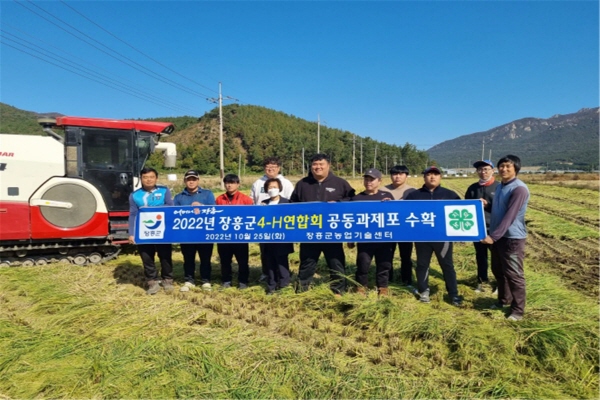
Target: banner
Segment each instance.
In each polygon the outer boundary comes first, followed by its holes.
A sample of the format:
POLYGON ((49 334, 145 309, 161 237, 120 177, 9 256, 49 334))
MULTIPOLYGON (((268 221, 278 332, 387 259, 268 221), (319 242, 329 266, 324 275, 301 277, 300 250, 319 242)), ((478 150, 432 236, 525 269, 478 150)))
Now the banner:
POLYGON ((258 242, 262 243, 287 242, 411 242, 478 241, 486 236, 486 229, 482 202, 478 200, 439 200, 435 201, 355 201, 331 203, 316 202, 273 205, 184 206, 147 207, 140 209, 136 222, 135 240, 137 244, 161 243, 245 243, 258 242))

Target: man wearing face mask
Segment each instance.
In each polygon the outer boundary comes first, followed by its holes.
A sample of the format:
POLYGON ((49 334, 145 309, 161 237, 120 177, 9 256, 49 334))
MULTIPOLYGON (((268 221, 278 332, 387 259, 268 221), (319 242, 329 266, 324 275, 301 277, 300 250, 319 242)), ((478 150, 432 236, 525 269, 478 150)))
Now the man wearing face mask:
MULTIPOLYGON (((494 177, 494 164, 489 160, 478 161, 473 164, 479 177, 479 181, 469 186, 465 194, 465 199, 480 199, 483 204, 486 228, 489 233, 491 211, 496 189, 499 184, 494 177)), ((488 251, 491 251, 491 245, 479 242, 473 242, 476 254, 477 272, 477 277, 478 283, 475 292, 480 293, 487 292, 492 292, 488 277, 488 251)))
MULTIPOLYGON (((290 275, 288 255, 294 252, 294 247, 293 243, 265 243, 261 245, 261 258, 266 262, 267 276, 266 280, 267 290, 267 294, 274 294, 276 290, 284 289, 289 286, 290 280, 290 275)), ((289 203, 288 199, 281 196, 282 184, 278 178, 270 178, 265 181, 264 190, 269 195, 269 199, 263 200, 261 205, 276 205, 289 203)))

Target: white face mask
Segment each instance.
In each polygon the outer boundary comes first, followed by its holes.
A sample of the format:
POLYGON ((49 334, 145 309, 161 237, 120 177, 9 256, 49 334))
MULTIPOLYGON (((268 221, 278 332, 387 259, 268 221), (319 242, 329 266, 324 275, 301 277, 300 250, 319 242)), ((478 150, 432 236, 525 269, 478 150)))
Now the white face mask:
POLYGON ((278 196, 280 192, 278 188, 272 188, 268 190, 268 194, 271 198, 276 197, 278 196))

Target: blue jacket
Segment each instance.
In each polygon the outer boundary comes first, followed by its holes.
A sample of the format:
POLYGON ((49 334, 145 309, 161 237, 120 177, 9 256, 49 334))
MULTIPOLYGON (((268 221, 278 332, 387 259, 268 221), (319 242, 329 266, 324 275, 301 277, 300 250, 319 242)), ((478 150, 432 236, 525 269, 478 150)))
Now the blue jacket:
POLYGON ((215 198, 213 193, 209 190, 198 187, 198 190, 194 193, 188 192, 186 188, 180 193, 175 196, 174 201, 174 205, 179 206, 186 206, 190 205, 194 202, 198 202, 203 205, 215 205, 215 198))
POLYGON ((158 184, 153 190, 147 191, 142 188, 136 190, 130 194, 129 199, 130 210, 129 221, 129 235, 135 235, 135 220, 141 207, 150 206, 164 206, 162 205, 172 206, 173 202, 169 188, 158 184))

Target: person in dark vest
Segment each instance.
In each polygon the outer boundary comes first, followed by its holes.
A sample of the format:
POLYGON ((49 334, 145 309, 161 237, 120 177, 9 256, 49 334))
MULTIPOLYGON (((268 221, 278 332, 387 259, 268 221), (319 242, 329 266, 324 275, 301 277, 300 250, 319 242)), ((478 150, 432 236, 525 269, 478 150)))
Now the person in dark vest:
MULTIPOLYGON (((140 179, 142 187, 131 193, 129 197, 130 212, 129 223, 129 244, 135 244, 135 220, 142 207, 168 206, 172 206, 173 202, 169 188, 161 185, 157 185, 158 173, 155 169, 147 167, 140 170, 140 179)), ((173 279, 172 244, 139 244, 138 249, 143 265, 148 288, 146 294, 153 295, 160 291, 160 287, 158 273, 155 263, 155 255, 158 254, 161 266, 160 272, 163 286, 165 292, 169 293, 173 291, 173 279)))
MULTIPOLYGON (((478 199, 482 201, 483 205, 486 227, 489 232, 490 219, 492 206, 496 189, 499 184, 494 177, 494 164, 489 160, 482 160, 474 163, 473 165, 476 170, 479 177, 479 181, 474 183, 467 188, 464 198, 469 200, 478 199)), ((491 251, 491 245, 486 244, 479 242, 473 242, 476 254, 477 272, 477 286, 474 292, 481 293, 488 291, 492 292, 488 277, 488 251, 491 251)))

